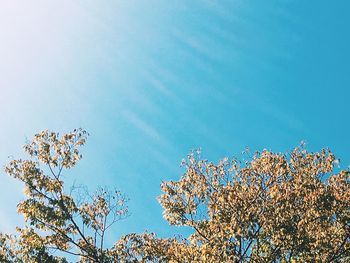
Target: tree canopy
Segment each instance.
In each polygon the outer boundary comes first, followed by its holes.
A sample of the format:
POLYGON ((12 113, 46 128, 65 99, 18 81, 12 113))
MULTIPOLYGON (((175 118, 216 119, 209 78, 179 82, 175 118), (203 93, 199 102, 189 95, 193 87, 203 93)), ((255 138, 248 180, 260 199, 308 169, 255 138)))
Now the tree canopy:
POLYGON ((77 129, 60 137, 57 133, 44 131, 34 136, 34 140, 24 147, 30 158, 26 160, 13 160, 6 168, 7 173, 25 184, 26 199, 18 204, 18 212, 24 215, 26 223, 25 227, 17 229, 17 235, 1 234, 0 239, 0 260, 7 262, 68 262, 64 252, 76 256, 78 262, 350 262, 350 173, 348 169, 342 170, 336 167, 339 162, 331 151, 308 152, 303 145, 287 153, 276 153, 266 150, 253 154, 246 160, 225 158, 216 164, 202 158, 197 151, 191 152, 183 162, 185 172, 178 181, 168 181, 161 184, 162 195, 158 199, 164 210, 164 218, 173 226, 182 226, 191 229, 191 235, 160 238, 153 233, 132 233, 119 238, 112 247, 106 248, 104 242, 105 234, 114 223, 128 215, 126 204, 127 199, 119 192, 100 189, 93 195, 85 193, 79 195, 80 187, 68 192, 61 177, 63 170, 73 168, 81 157, 79 149, 86 142, 87 134, 84 130, 77 129))
POLYGON ((0 260, 7 262, 68 262, 64 256, 57 256, 58 251, 79 257, 79 262, 108 262, 110 250, 104 246, 105 233, 115 222, 127 216, 126 198, 118 191, 111 191, 100 187, 94 194, 87 193, 84 188, 74 187, 68 190, 62 178, 63 171, 73 168, 82 157, 79 151, 79 147, 85 144, 88 134, 83 129, 77 129, 72 132, 61 136, 57 133, 45 131, 35 135, 33 141, 25 145, 24 150, 31 157, 27 160, 12 160, 5 168, 6 173, 24 183, 25 200, 18 204, 18 212, 24 216, 26 224, 23 228, 17 228, 18 236, 2 235, 1 241, 0 260))

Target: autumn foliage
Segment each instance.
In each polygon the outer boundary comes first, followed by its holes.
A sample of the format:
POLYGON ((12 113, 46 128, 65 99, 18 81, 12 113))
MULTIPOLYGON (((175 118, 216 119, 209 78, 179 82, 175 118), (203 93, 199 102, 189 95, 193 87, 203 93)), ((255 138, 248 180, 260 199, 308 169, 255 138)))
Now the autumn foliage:
POLYGON ((31 160, 14 160, 5 168, 8 174, 22 181, 25 185, 27 198, 18 205, 18 212, 24 215, 28 226, 18 229, 18 236, 2 235, 0 239, 0 259, 6 262, 66 262, 65 256, 57 256, 57 250, 77 256, 78 262, 350 262, 350 170, 341 170, 337 167, 338 161, 329 149, 314 153, 306 151, 305 146, 298 147, 289 153, 276 153, 266 150, 254 154, 244 161, 234 158, 230 159, 226 158, 216 164, 201 158, 199 153, 193 151, 183 162, 185 172, 178 181, 170 181, 162 183, 161 187, 163 194, 159 197, 159 201, 164 210, 164 217, 172 226, 182 226, 191 229, 191 235, 184 237, 158 238, 155 234, 149 233, 137 234, 133 233, 122 237, 110 248, 104 248, 104 234, 110 226, 127 215, 126 200, 119 192, 98 191, 94 197, 78 202, 74 194, 66 192, 63 181, 60 177, 62 170, 72 168, 81 158, 78 147, 85 143, 87 133, 80 129, 60 137, 55 133, 45 131, 36 135, 33 142, 25 146, 25 150, 31 156, 31 160), (44 172, 41 165, 48 167, 49 175, 44 172))
POLYGON ((57 133, 46 131, 36 134, 32 142, 24 146, 24 150, 31 157, 27 160, 14 160, 9 163, 5 170, 11 176, 23 182, 26 199, 18 204, 18 213, 23 214, 26 224, 25 228, 17 228, 18 236, 2 235, 2 250, 0 247, 0 260, 7 262, 68 262, 64 256, 56 256, 60 251, 79 258, 79 262, 111 262, 108 255, 110 250, 105 248, 104 243, 106 231, 117 221, 127 216, 126 198, 117 191, 100 188, 93 194, 86 193, 85 189, 78 187, 66 189, 62 178, 63 172, 74 167, 81 158, 79 147, 85 144, 88 134, 83 129, 77 129, 60 137, 57 133))

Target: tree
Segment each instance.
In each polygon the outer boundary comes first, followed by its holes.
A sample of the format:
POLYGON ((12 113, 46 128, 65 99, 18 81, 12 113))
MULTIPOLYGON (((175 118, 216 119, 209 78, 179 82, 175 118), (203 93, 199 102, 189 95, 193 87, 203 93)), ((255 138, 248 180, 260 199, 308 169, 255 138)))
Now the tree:
POLYGON ((8 174, 24 183, 26 199, 18 204, 18 212, 24 216, 26 224, 23 228, 17 228, 18 235, 14 236, 1 234, 0 239, 0 262, 68 262, 64 254, 69 254, 79 258, 78 262, 113 262, 110 255, 112 250, 105 248, 104 240, 106 231, 117 221, 127 216, 126 198, 118 191, 112 192, 100 187, 92 196, 81 187, 73 187, 69 192, 65 187, 63 179, 64 171, 73 168, 82 157, 78 148, 85 144, 88 134, 83 129, 76 129, 73 131, 60 137, 58 133, 44 131, 34 136, 34 140, 23 147, 30 158, 26 160, 13 160, 4 168, 8 174), (63 253, 63 256, 58 256, 59 252, 63 253))
POLYGON ((186 171, 179 181, 164 182, 161 186, 163 193, 159 200, 164 209, 164 217, 171 225, 190 227, 194 233, 186 238, 161 239, 152 234, 135 235, 131 234, 120 240, 117 244, 120 262, 291 262, 350 262, 350 174, 348 169, 332 174, 334 167, 338 162, 329 150, 313 153, 308 152, 302 147, 298 147, 289 154, 273 153, 266 150, 255 154, 247 161, 243 162, 234 158, 230 160, 226 158, 217 164, 201 159, 197 153, 190 154, 184 164, 186 171))
POLYGON ((132 233, 121 237, 111 248, 105 248, 104 239, 106 231, 117 221, 127 216, 126 198, 118 192, 111 192, 101 189, 91 196, 78 188, 68 191, 64 188, 63 171, 74 167, 81 157, 78 148, 86 142, 87 134, 84 130, 78 129, 61 137, 56 133, 45 131, 35 135, 33 142, 26 145, 25 150, 31 158, 27 160, 14 160, 6 168, 7 173, 23 182, 25 186, 26 199, 18 204, 18 211, 25 216, 26 226, 18 229, 18 236, 0 234, 0 262, 39 262, 69 262, 64 253, 78 257, 78 262, 122 262, 324 262, 350 262, 350 171, 334 168, 339 162, 329 150, 313 153, 309 152, 303 147, 298 147, 288 154, 276 153, 266 150, 256 153, 247 160, 230 159, 226 158, 216 164, 201 158, 199 152, 192 152, 183 163, 185 172, 179 180, 164 182, 161 186, 163 193, 158 199, 164 210, 164 217, 172 226, 183 226, 191 229, 192 234, 187 237, 160 238, 151 233, 138 234, 132 233))

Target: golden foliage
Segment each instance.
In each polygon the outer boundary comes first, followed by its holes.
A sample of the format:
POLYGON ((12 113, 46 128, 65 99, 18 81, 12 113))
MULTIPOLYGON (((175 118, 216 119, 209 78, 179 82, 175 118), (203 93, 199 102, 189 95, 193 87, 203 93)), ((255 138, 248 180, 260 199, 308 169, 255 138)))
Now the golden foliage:
POLYGON ((65 258, 56 256, 59 251, 79 257, 79 262, 104 262, 108 251, 104 246, 105 233, 114 223, 128 215, 128 210, 125 204, 127 200, 119 191, 112 192, 100 187, 93 195, 83 193, 81 188, 74 188, 67 193, 62 178, 62 172, 67 169, 73 168, 82 157, 79 151, 79 147, 85 144, 88 134, 83 129, 76 129, 73 131, 60 137, 58 133, 46 131, 36 134, 33 141, 23 147, 31 159, 25 160, 12 160, 5 169, 8 174, 24 183, 26 199, 18 204, 18 212, 24 216, 27 226, 23 228, 17 228, 18 236, 1 235, 0 241, 3 245, 0 255, 0 260, 11 262, 67 262, 65 258))
POLYGON ((0 262, 47 262, 62 263, 67 262, 67 258, 58 256, 57 250, 77 257, 78 262, 211 262, 350 262, 350 171, 333 168, 339 162, 329 150, 313 153, 308 152, 302 147, 298 147, 288 154, 275 153, 266 150, 256 153, 245 161, 225 158, 216 164, 200 158, 199 152, 192 152, 184 162, 185 172, 178 181, 163 182, 161 186, 163 193, 158 199, 164 210, 164 217, 170 225, 191 228, 193 233, 187 237, 159 238, 150 233, 138 234, 129 234, 120 238, 112 248, 105 248, 104 241, 106 231, 116 222, 127 215, 126 198, 117 191, 111 192, 100 187, 94 195, 84 194, 78 192, 65 192, 62 170, 73 168, 81 158, 79 147, 86 143, 87 133, 83 130, 77 129, 60 137, 57 133, 44 131, 36 135, 33 141, 25 146, 25 150, 31 158, 27 160, 13 160, 6 168, 6 172, 24 183, 26 199, 18 204, 18 212, 23 214, 27 223, 24 228, 18 228, 18 236, 0 234, 0 262))
POLYGON ((116 245, 119 250, 119 256, 124 255, 122 262, 132 262, 136 260, 143 262, 314 262, 350 262, 350 174, 347 169, 331 175, 337 161, 331 151, 325 150, 318 153, 310 153, 300 146, 288 155, 266 151, 256 154, 243 163, 234 158, 230 160, 226 158, 217 164, 200 159, 196 153, 191 153, 184 163, 186 171, 179 181, 164 182, 161 187, 163 192, 159 200, 164 209, 164 217, 171 225, 191 227, 194 233, 187 238, 160 239, 148 234, 127 236, 116 245))

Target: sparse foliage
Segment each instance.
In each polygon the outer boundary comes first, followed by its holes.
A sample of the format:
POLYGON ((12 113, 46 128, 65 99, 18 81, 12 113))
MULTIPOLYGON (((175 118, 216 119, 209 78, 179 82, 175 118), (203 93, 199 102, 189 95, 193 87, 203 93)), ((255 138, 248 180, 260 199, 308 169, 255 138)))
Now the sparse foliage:
POLYGON ((127 216, 126 198, 118 191, 112 192, 100 187, 93 196, 86 192, 81 192, 82 188, 73 188, 69 191, 64 187, 63 172, 74 167, 81 158, 79 147, 85 144, 88 134, 83 129, 77 129, 60 137, 57 133, 46 131, 36 134, 33 141, 24 147, 26 153, 31 157, 27 160, 12 160, 5 169, 8 174, 24 183, 26 199, 18 204, 18 212, 24 216, 26 224, 23 228, 17 228, 18 236, 2 235, 0 239, 2 246, 0 253, 0 260, 11 262, 67 262, 66 258, 58 256, 59 252, 78 257, 78 262, 108 262, 110 250, 105 248, 104 243, 106 231, 117 221, 127 216))

